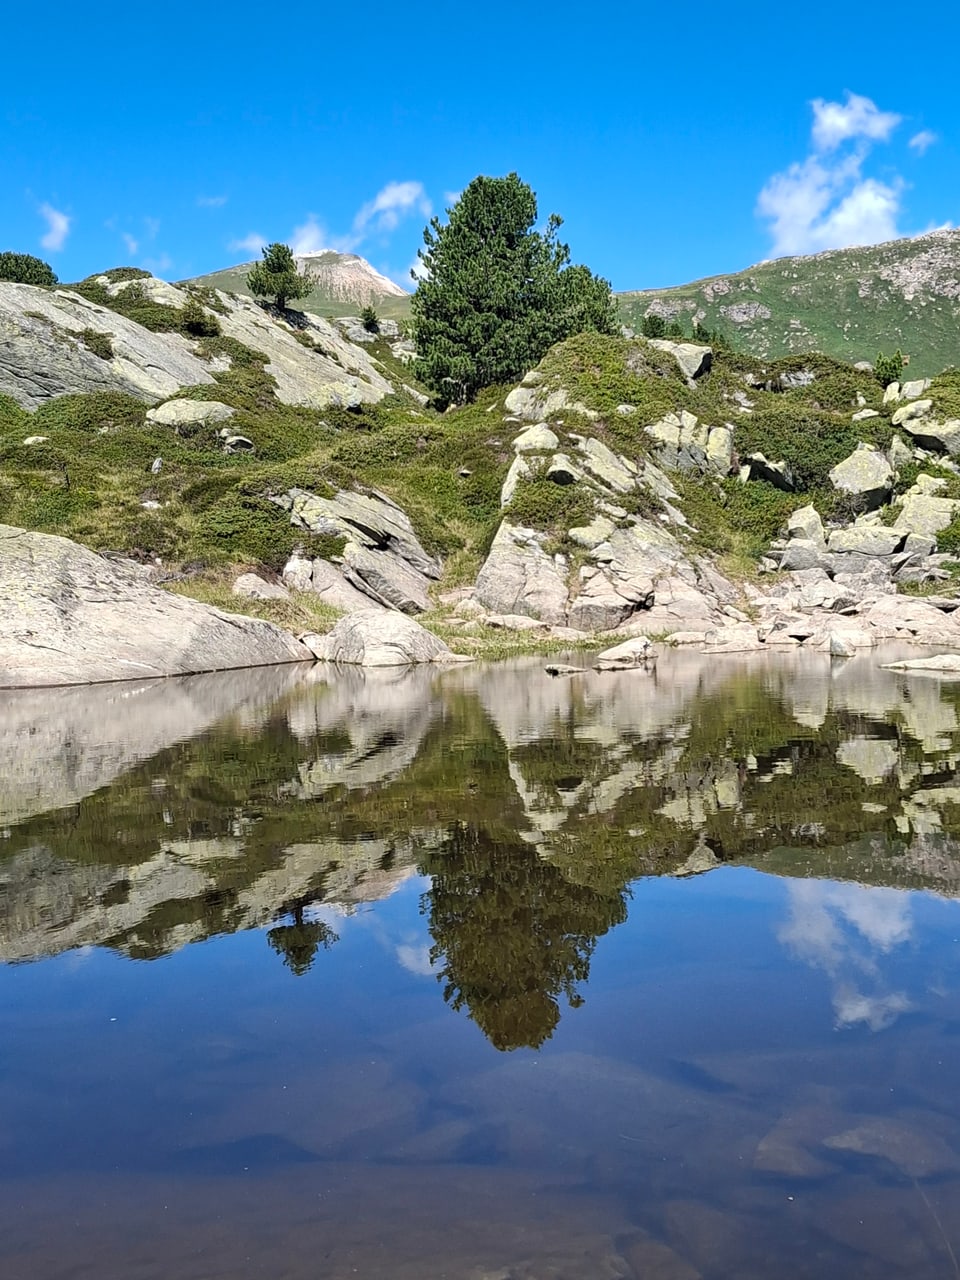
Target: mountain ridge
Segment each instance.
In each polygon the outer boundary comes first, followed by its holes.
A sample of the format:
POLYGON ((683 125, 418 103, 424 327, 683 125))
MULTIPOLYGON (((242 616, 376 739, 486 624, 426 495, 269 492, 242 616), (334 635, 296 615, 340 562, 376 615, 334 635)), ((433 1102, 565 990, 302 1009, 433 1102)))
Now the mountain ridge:
POLYGON ((960 343, 960 229, 942 228, 921 235, 864 246, 764 260, 736 273, 721 273, 670 288, 626 291, 616 294, 621 316, 627 325, 638 329, 645 316, 656 315, 690 326, 696 321, 724 333, 734 346, 760 358, 775 358, 816 350, 847 361, 874 360, 879 351, 903 350, 916 374, 926 377, 956 362, 960 343))
MULTIPOLYGON (((395 282, 375 269, 366 259, 357 254, 344 254, 330 249, 294 255, 297 268, 311 279, 314 285, 310 293, 293 306, 327 316, 355 315, 362 307, 371 306, 384 318, 399 319, 409 314, 409 294, 395 282)), ((185 280, 182 284, 218 289, 224 292, 250 295, 246 277, 256 263, 249 261, 185 280)))

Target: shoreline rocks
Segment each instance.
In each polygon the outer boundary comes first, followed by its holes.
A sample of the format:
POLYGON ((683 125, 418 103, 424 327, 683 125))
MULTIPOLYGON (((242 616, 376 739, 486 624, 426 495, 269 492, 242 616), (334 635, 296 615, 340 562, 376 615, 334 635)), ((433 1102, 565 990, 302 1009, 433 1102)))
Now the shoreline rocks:
POLYGON ((67 539, 0 524, 0 648, 0 687, 13 688, 82 684, 178 675, 311 660, 310 651, 290 634, 265 621, 224 611, 153 586, 144 568, 129 561, 112 561, 67 539))

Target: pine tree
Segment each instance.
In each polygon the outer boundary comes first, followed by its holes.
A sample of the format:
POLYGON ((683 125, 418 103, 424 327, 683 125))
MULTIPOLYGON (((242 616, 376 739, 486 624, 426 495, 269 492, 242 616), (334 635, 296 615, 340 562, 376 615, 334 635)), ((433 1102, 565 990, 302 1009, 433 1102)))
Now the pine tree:
POLYGON ((312 285, 307 276, 298 272, 292 251, 286 244, 272 243, 262 250, 263 260, 252 268, 247 277, 248 286, 255 297, 274 297, 277 308, 285 309, 287 301, 304 297, 311 292, 312 285))
POLYGON ((504 178, 476 177, 449 211, 445 226, 435 217, 424 231, 425 249, 418 252, 424 269, 412 305, 418 356, 414 371, 442 405, 467 402, 483 387, 510 382, 539 361, 552 344, 585 330, 614 334, 618 327, 608 282, 593 275, 586 267, 570 265, 569 247, 557 239, 562 220, 552 214, 543 233, 536 230, 537 204, 534 192, 513 173, 504 178))

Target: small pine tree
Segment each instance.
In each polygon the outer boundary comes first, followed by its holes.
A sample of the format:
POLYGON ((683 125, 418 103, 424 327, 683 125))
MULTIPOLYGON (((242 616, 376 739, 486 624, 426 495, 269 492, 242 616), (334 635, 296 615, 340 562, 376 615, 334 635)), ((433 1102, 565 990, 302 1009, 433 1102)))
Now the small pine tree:
POLYGON ((0 280, 33 285, 54 286, 58 283, 58 278, 49 265, 44 261, 32 255, 7 251, 0 253, 0 280))
POLYGON ((904 358, 899 348, 893 355, 885 356, 882 352, 878 353, 874 368, 875 378, 885 387, 900 380, 904 365, 904 358))
POLYGON ((643 336, 649 339, 664 339, 667 335, 667 324, 663 316, 654 313, 646 315, 642 318, 640 329, 643 336))
POLYGON ((311 292, 312 284, 306 275, 298 272, 292 251, 288 245, 276 242, 263 248, 263 261, 255 265, 247 276, 248 286, 255 297, 273 297, 279 310, 284 310, 288 301, 304 297, 311 292))
POLYGON ((365 331, 372 334, 380 334, 380 322, 376 311, 371 305, 367 305, 362 309, 360 317, 362 325, 365 331))
POLYGON ((685 337, 683 327, 678 319, 674 318, 667 326, 666 335, 670 340, 681 340, 685 337))

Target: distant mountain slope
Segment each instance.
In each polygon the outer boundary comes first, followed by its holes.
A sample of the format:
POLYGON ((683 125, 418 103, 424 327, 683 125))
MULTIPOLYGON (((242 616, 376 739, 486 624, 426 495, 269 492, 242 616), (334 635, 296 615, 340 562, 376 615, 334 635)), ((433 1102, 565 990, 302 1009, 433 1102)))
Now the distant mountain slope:
MULTIPOLYGON (((401 319, 409 314, 409 294, 393 281, 375 270, 369 262, 357 255, 326 251, 296 256, 298 270, 305 271, 315 283, 313 291, 304 298, 290 305, 325 316, 356 315, 363 306, 372 305, 383 318, 401 319)), ((255 263, 246 262, 183 282, 211 287, 227 292, 250 295, 246 277, 255 263)))
POLYGON ((960 364, 960 228, 877 245, 764 262, 736 274, 719 276, 668 289, 620 293, 617 298, 624 322, 637 328, 643 316, 651 312, 682 320, 688 330, 694 318, 727 334, 738 348, 761 357, 774 357, 816 349, 847 361, 874 360, 879 350, 890 352, 898 347, 909 357, 912 376, 931 376, 950 364, 960 364))

